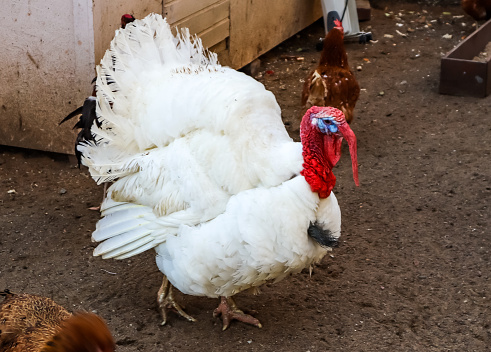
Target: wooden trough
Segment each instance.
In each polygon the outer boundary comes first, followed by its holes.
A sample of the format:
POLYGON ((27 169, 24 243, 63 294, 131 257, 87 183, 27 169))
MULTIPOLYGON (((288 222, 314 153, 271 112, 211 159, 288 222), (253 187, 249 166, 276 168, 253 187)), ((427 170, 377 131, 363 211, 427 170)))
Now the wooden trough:
POLYGON ((441 71, 439 93, 444 94, 463 96, 485 97, 491 93, 491 56, 484 62, 473 61, 473 58, 481 53, 491 40, 491 19, 482 26, 451 51, 441 60, 441 71))

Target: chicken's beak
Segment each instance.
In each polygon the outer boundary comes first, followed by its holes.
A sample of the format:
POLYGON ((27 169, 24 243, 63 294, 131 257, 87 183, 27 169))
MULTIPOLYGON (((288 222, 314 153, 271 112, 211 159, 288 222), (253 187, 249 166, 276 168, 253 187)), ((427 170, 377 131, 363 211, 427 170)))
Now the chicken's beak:
POLYGON ((356 185, 359 186, 358 170, 357 155, 357 144, 356 137, 354 133, 350 128, 348 123, 345 122, 338 125, 338 129, 342 136, 337 135, 333 135, 330 137, 329 146, 325 146, 327 150, 327 154, 332 167, 337 163, 340 157, 341 153, 341 148, 342 138, 346 139, 349 147, 349 151, 351 156, 352 164, 353 178, 356 185))

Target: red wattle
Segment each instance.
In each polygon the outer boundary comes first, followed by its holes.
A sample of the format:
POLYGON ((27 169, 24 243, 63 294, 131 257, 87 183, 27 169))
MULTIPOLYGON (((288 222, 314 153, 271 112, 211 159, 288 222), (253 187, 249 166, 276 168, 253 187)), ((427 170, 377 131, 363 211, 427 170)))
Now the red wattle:
POLYGON ((326 167, 326 162, 324 161, 317 160, 304 149, 304 163, 303 165, 304 169, 300 173, 305 179, 310 186, 312 192, 317 192, 320 198, 327 198, 330 194, 335 185, 336 179, 330 168, 326 167))
POLYGON ((317 192, 320 198, 327 198, 335 185, 336 179, 332 171, 332 169, 340 159, 341 153, 341 144, 344 136, 348 143, 352 159, 353 175, 356 185, 358 185, 358 172, 356 152, 356 137, 345 120, 344 115, 340 110, 330 107, 324 107, 312 106, 305 114, 301 123, 301 138, 303 149, 302 154, 304 159, 303 168, 301 172, 313 192, 317 192), (340 133, 332 133, 322 134, 312 123, 312 118, 318 116, 331 116, 335 118, 340 133))

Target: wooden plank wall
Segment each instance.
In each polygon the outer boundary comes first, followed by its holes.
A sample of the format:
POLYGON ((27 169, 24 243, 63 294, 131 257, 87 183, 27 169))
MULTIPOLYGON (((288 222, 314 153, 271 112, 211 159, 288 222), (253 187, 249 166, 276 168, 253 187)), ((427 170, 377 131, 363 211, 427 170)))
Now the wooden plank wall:
POLYGON ((120 27, 120 20, 122 15, 127 13, 132 14, 137 18, 142 18, 153 12, 162 14, 163 6, 163 0, 113 0, 109 1, 105 0, 93 0, 93 11, 94 39, 95 61, 98 65, 114 36, 115 30, 120 27))
POLYGON ((228 57, 228 55, 224 55, 228 47, 228 39, 230 35, 230 0, 204 0, 200 1, 178 0, 164 1, 163 14, 167 19, 171 27, 179 28, 188 27, 191 34, 197 34, 202 40, 204 46, 209 48, 221 56, 228 57))
POLYGON ((164 0, 163 13, 171 26, 182 27, 188 27, 191 33, 197 33, 202 39, 205 46, 218 53, 219 59, 222 64, 238 69, 244 66, 323 16, 320 0, 212 0, 164 0))
POLYGON ((230 34, 229 61, 234 68, 242 67, 314 22, 323 16, 320 0, 271 0, 267 1, 261 0, 231 0, 230 11, 231 30, 230 34))

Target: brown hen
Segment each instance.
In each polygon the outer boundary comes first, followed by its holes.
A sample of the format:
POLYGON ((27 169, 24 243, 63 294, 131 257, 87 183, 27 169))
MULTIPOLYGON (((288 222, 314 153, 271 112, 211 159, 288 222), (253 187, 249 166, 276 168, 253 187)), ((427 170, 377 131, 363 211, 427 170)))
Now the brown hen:
POLYGON ((5 289, 0 295, 6 297, 0 307, 0 352, 115 352, 115 344, 111 334, 103 320, 95 314, 83 312, 72 314, 49 298, 26 294, 14 294, 5 289))
POLYGON ((489 20, 491 17, 491 0, 462 0, 461 5, 464 11, 475 19, 476 21, 481 20, 489 20))
POLYGON ((351 123, 353 116, 353 111, 359 96, 360 90, 359 85, 353 73, 350 69, 348 64, 348 60, 344 45, 344 33, 340 20, 335 21, 336 26, 329 31, 324 40, 323 48, 318 66, 315 70, 311 72, 305 82, 302 94, 302 104, 307 108, 314 106, 329 106, 334 107, 340 110, 344 113, 347 122, 351 123))

